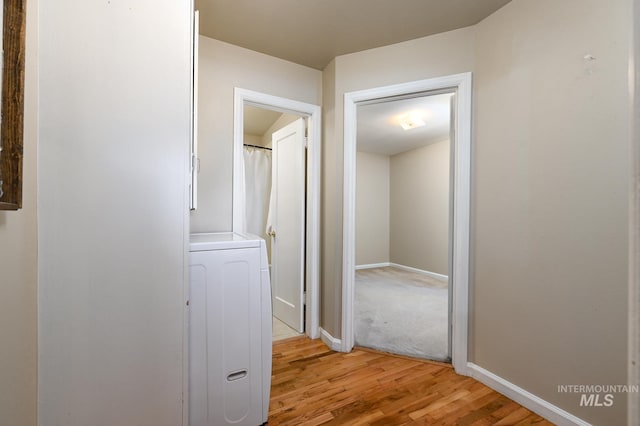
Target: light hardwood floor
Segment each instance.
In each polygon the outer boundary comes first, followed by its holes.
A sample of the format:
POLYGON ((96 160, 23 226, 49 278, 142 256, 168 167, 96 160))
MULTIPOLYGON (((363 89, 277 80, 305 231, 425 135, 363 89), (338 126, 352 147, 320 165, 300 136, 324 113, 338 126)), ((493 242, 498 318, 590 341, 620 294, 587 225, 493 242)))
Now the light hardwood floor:
POLYGON ((544 419, 473 379, 457 375, 450 365, 390 355, 376 351, 356 348, 352 353, 347 354, 330 351, 321 341, 300 337, 275 342, 273 346, 273 372, 268 425, 377 425, 382 426, 415 425, 552 425, 544 419))

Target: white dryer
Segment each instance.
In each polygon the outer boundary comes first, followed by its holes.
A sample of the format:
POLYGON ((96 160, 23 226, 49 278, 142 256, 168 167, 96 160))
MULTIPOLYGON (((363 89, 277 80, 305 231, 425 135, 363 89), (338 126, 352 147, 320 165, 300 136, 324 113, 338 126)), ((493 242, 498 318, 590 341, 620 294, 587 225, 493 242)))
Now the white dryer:
POLYGON ((272 313, 270 280, 265 241, 256 236, 236 233, 191 234, 190 250, 189 381, 189 425, 194 426, 210 426, 237 425, 258 426, 267 422, 271 379, 272 333, 272 313))

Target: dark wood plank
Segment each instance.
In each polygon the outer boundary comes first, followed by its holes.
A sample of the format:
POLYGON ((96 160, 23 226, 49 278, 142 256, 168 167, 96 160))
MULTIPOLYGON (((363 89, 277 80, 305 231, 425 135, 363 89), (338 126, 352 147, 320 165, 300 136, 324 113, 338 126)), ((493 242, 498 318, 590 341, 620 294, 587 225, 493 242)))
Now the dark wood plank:
POLYGON ((0 180, 2 184, 0 199, 0 210, 18 210, 22 205, 23 132, 24 112, 24 82, 25 48, 26 0, 4 0, 3 7, 3 49, 4 49, 0 104, 1 108, 0 139, 0 180))

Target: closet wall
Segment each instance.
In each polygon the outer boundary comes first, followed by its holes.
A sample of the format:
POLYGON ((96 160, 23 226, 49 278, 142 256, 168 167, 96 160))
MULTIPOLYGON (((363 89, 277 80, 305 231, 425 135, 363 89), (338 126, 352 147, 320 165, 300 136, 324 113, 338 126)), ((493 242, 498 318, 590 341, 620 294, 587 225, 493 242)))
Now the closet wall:
POLYGON ((188 197, 190 114, 190 59, 192 3, 154 0, 92 2, 60 1, 39 1, 39 125, 38 186, 39 340, 38 385, 39 424, 49 426, 125 426, 138 425, 175 426, 183 423, 183 394, 187 371, 184 354, 187 337, 185 328, 188 238, 188 197))

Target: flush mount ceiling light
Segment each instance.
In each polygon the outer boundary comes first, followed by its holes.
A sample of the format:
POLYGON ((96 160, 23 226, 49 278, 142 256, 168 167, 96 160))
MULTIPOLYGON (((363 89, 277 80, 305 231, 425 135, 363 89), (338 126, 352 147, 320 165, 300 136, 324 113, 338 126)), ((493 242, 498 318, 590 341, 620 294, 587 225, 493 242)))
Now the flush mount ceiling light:
POLYGON ((419 112, 411 112, 404 115, 399 118, 399 124, 404 130, 408 130, 423 126, 426 124, 422 116, 419 112))

